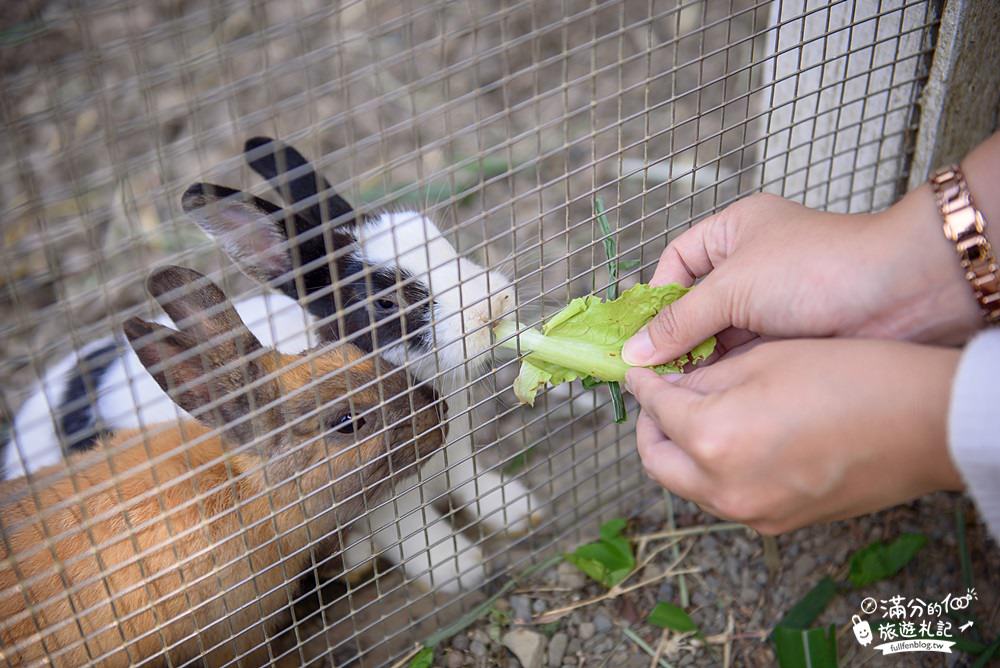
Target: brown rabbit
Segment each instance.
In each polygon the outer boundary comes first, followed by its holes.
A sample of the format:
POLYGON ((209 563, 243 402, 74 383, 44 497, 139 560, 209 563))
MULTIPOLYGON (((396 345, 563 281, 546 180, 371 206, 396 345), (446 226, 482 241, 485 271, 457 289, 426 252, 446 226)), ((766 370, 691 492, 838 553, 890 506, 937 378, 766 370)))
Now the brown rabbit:
POLYGON ((346 343, 312 356, 286 355, 262 347, 218 287, 196 272, 177 266, 155 270, 146 286, 177 326, 177 330, 133 318, 124 324, 125 335, 141 361, 176 404, 199 419, 160 426, 154 435, 123 431, 98 443, 97 449, 72 455, 68 477, 61 466, 41 470, 30 483, 22 478, 0 484, 0 657, 11 666, 49 660, 59 666, 103 665, 123 666, 149 659, 155 664, 180 663, 200 655, 205 666, 237 660, 241 665, 264 665, 275 657, 267 642, 281 625, 291 598, 287 589, 310 564, 311 551, 336 538, 338 527, 361 515, 366 504, 395 477, 408 475, 443 443, 442 404, 427 386, 410 389, 406 373, 346 343))

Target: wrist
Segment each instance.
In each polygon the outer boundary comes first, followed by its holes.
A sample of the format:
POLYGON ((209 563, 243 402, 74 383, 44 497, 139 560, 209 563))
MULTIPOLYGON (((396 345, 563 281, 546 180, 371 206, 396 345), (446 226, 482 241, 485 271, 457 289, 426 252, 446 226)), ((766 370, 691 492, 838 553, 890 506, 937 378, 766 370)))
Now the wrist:
POLYGON ((883 309, 876 317, 874 325, 881 335, 918 342, 957 345, 964 342, 983 326, 982 315, 961 267, 953 244, 946 239, 942 231, 942 218, 930 185, 925 183, 890 208, 875 215, 871 231, 874 237, 873 245, 883 252, 883 309))

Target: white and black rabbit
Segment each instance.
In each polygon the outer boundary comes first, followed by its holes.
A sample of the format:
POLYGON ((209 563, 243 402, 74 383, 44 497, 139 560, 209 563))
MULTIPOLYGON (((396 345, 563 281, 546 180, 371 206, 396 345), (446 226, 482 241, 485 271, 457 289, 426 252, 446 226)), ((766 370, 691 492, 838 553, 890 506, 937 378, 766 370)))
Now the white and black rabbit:
MULTIPOLYGON (((465 388, 481 374, 491 345, 490 324, 513 313, 513 289, 507 278, 459 255, 432 221, 416 212, 389 212, 360 218, 295 149, 270 138, 253 138, 244 145, 247 162, 290 205, 284 209, 234 189, 201 183, 191 186, 182 198, 183 208, 225 251, 246 274, 278 292, 235 302, 236 310, 263 344, 291 354, 309 347, 310 341, 329 342, 345 337, 366 351, 375 351, 422 380, 434 379, 449 403, 450 443, 421 470, 421 478, 398 482, 393 498, 367 515, 373 547, 355 533, 345 561, 354 565, 377 553, 402 566, 410 579, 446 591, 478 585, 484 577, 481 551, 430 503, 450 495, 456 507, 468 509, 488 531, 525 531, 539 508, 522 483, 476 467, 471 434, 474 426, 465 388)), ((4 454, 7 477, 56 462, 61 459, 60 437, 74 449, 85 448, 99 430, 138 426, 174 418, 178 412, 128 348, 111 338, 92 343, 55 365, 16 416, 11 443, 4 454)))

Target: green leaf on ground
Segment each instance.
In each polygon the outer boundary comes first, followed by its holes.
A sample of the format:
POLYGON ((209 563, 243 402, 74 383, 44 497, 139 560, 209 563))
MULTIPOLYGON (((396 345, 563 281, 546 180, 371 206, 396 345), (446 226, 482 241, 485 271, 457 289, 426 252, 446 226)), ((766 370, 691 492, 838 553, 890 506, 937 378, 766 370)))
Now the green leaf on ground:
POLYGON ((776 626, 795 629, 807 629, 819 616, 837 594, 837 585, 830 577, 824 577, 784 615, 776 626))
POLYGON ((1000 638, 997 638, 979 655, 976 661, 972 664, 971 668, 983 668, 989 664, 993 657, 997 654, 1000 649, 1000 638))
POLYGON ((891 543, 875 542, 856 552, 850 557, 849 577, 851 583, 856 589, 890 577, 897 573, 914 558, 927 542, 927 537, 921 534, 909 533, 901 535, 891 543))
POLYGON ((807 629, 798 629, 778 626, 775 630, 773 636, 778 663, 781 668, 837 668, 837 659, 836 625, 807 629))
POLYGON ((503 472, 508 475, 513 475, 525 469, 529 463, 530 459, 530 449, 518 453, 505 464, 503 468, 503 472))
POLYGON ((636 565, 631 544, 621 533, 626 525, 626 520, 619 518, 608 521, 600 527, 600 537, 597 541, 580 546, 573 552, 564 555, 564 559, 604 586, 610 588, 622 581, 636 565))
POLYGON ((658 602, 647 618, 647 622, 662 629, 668 629, 682 633, 694 631, 700 635, 700 631, 697 626, 686 612, 680 607, 674 604, 667 602, 658 602))
POLYGON ((454 197, 459 204, 466 204, 475 193, 477 188, 486 181, 511 171, 516 167, 503 158, 493 158, 487 157, 462 167, 447 175, 437 176, 424 182, 420 185, 411 183, 407 184, 391 183, 387 185, 380 184, 363 190, 360 195, 363 202, 370 203, 385 199, 398 205, 413 206, 432 205, 454 197))
POLYGON ((432 666, 434 657, 434 647, 425 647, 412 658, 408 664, 409 668, 429 668, 432 666))

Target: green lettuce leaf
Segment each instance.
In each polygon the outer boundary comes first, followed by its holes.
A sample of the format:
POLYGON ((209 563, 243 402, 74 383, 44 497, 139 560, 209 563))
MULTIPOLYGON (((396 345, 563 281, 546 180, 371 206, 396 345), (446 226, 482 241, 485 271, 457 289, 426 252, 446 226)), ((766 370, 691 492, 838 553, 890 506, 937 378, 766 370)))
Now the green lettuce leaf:
MULTIPOLYGON (((689 290, 677 284, 653 287, 638 283, 615 300, 604 301, 595 296, 576 298, 544 324, 541 332, 530 328, 518 334, 516 322, 503 322, 494 330, 502 345, 526 353, 513 389, 520 402, 533 405, 537 392, 546 386, 582 379, 588 387, 605 382, 622 382, 629 367, 621 358, 621 349, 625 342, 667 305, 682 297, 689 290)), ((715 348, 715 338, 711 337, 698 345, 689 353, 669 363, 651 367, 658 373, 680 373, 686 364, 696 364, 709 356, 715 348)))

